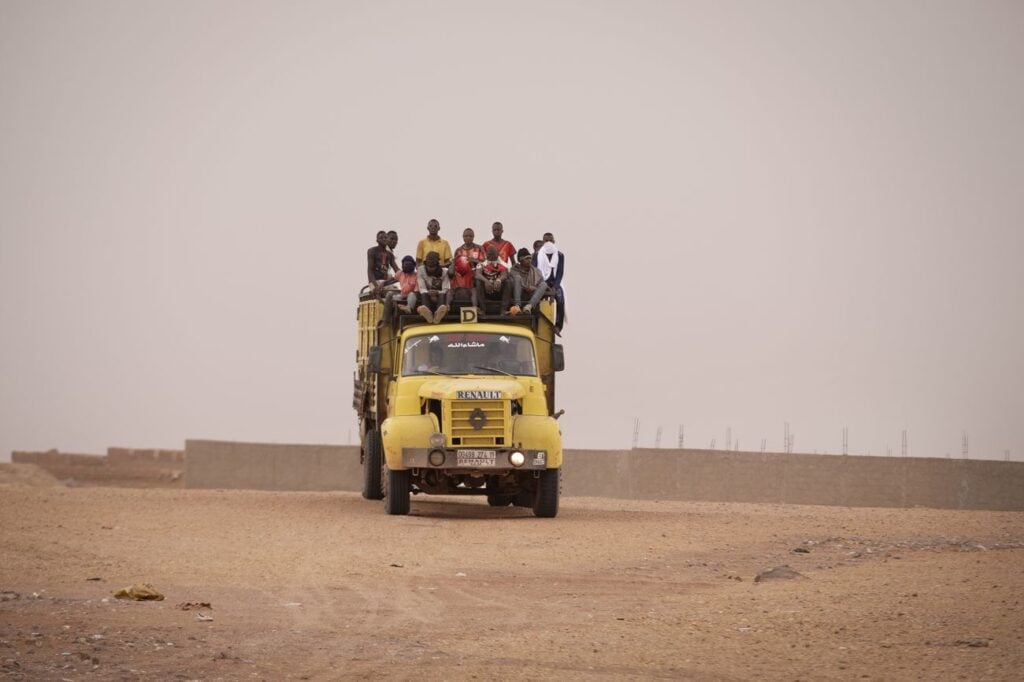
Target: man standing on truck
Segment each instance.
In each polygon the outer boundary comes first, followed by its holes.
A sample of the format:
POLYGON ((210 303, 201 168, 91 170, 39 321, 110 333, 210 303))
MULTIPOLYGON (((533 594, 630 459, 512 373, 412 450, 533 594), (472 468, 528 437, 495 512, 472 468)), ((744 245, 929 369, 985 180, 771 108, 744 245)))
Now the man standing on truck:
POLYGON ((448 312, 452 296, 448 271, 441 266, 439 254, 433 250, 426 254, 424 263, 420 266, 418 277, 419 295, 418 300, 423 302, 415 309, 426 321, 435 324, 440 322, 448 312))
POLYGON ((543 233, 543 243, 538 254, 538 261, 537 265, 557 303, 557 307, 555 327, 559 333, 563 328, 565 316, 565 298, 562 283, 564 272, 564 254, 555 247, 555 240, 552 233, 543 233))
MULTIPOLYGON (((393 260, 396 258, 396 249, 398 241, 398 233, 394 230, 389 230, 387 233, 387 244, 393 260)), ((397 269, 396 272, 397 275, 397 269)))
POLYGON ((369 249, 367 253, 368 282, 374 291, 378 291, 382 287, 389 283, 389 273, 392 269, 396 273, 399 269, 388 246, 388 233, 382 230, 377 233, 376 239, 377 244, 369 249))
MULTIPOLYGON (((486 260, 485 248, 474 243, 475 234, 472 228, 466 228, 463 233, 464 243, 457 248, 454 253, 454 258, 456 262, 461 257, 466 258, 470 266, 471 270, 475 271, 478 266, 486 260)), ((453 262, 453 266, 449 274, 457 278, 453 262)), ((467 287, 472 285, 468 283, 460 283, 459 286, 467 287)))
POLYGON ((439 236, 440 225, 437 219, 431 219, 428 223, 427 227, 428 235, 419 241, 416 252, 416 261, 419 266, 425 263, 426 255, 432 251, 438 254, 440 263, 445 267, 449 265, 452 259, 452 253, 451 248, 448 242, 439 236))
POLYGON ((517 252, 518 264, 511 269, 513 284, 513 305, 510 309, 510 313, 516 314, 520 312, 529 313, 535 310, 540 301, 547 291, 547 285, 540 271, 532 265, 533 254, 524 247, 517 252), (524 307, 522 302, 524 295, 529 297, 527 303, 524 307))
POLYGON ((499 259, 506 267, 511 269, 514 264, 513 257, 517 254, 512 243, 502 238, 503 230, 503 226, 501 222, 494 222, 492 226, 492 231, 493 239, 486 241, 482 247, 485 253, 489 246, 495 246, 498 250, 499 259))
POLYGON ((538 266, 539 260, 539 253, 540 249, 543 244, 543 240, 536 240, 533 244, 533 253, 532 251, 533 258, 533 262, 532 264, 536 267, 540 267, 538 266))

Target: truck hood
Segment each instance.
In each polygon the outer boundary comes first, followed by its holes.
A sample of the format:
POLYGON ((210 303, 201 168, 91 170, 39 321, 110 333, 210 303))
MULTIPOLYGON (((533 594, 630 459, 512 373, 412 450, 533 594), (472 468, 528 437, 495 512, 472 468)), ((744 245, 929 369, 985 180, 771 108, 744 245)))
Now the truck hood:
POLYGON ((428 381, 422 384, 418 393, 420 398, 445 400, 462 399, 508 399, 515 400, 523 398, 526 392, 522 384, 511 378, 456 378, 452 377, 428 381))

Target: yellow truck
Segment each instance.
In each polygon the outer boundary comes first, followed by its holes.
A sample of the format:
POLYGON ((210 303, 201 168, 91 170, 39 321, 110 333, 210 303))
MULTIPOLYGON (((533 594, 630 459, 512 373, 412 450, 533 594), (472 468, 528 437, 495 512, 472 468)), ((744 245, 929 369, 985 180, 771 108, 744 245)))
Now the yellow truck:
POLYGON ((532 315, 488 315, 472 306, 454 310, 438 323, 427 323, 419 315, 399 314, 390 304, 365 288, 360 294, 357 311, 358 336, 353 404, 360 423, 363 498, 383 500, 386 514, 401 515, 410 513, 410 495, 486 495, 489 506, 530 506, 537 517, 554 517, 558 512, 563 447, 555 409, 555 374, 564 368, 563 346, 555 341, 555 301, 543 300, 532 315))

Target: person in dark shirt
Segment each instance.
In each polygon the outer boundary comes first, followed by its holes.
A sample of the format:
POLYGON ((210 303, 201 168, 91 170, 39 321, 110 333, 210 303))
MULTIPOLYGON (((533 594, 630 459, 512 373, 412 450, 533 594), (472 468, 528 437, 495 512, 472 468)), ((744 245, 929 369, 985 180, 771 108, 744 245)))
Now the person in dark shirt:
POLYGON ((377 292, 390 281, 389 271, 393 271, 397 273, 399 269, 392 253, 388 246, 388 237, 386 231, 381 230, 376 235, 377 244, 369 249, 367 253, 367 268, 368 282, 374 292, 377 292))
POLYGON ((477 300, 481 308, 485 308, 488 300, 500 300, 500 314, 508 314, 512 291, 512 284, 509 278, 509 271, 498 259, 498 249, 492 245, 486 250, 487 260, 477 270, 475 277, 477 300))
POLYGON ((418 300, 423 302, 415 309, 425 320, 431 323, 437 323, 441 321, 449 310, 452 300, 452 292, 450 285, 448 270, 441 266, 438 252, 431 251, 426 253, 424 263, 418 268, 418 283, 419 293, 418 300))
POLYGON ((549 288, 549 292, 553 295, 557 303, 555 327, 558 332, 562 330, 565 319, 565 300, 564 289, 562 285, 565 259, 564 254, 555 247, 555 240, 552 233, 544 233, 543 242, 538 253, 536 264, 549 288))
POLYGON ((513 284, 513 304, 509 311, 513 314, 533 312, 547 291, 548 287, 540 271, 532 265, 533 255, 525 248, 520 248, 517 254, 518 264, 511 269, 511 273, 513 284), (521 304, 524 296, 529 297, 526 305, 521 304))

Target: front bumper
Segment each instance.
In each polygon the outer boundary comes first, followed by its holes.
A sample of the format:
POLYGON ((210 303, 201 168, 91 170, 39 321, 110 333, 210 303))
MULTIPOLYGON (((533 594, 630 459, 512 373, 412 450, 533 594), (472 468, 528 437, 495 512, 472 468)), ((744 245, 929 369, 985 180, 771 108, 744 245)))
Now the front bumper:
POLYGON ((437 450, 444 453, 444 460, 440 465, 430 464, 429 455, 435 449, 427 448, 402 448, 402 463, 404 469, 421 469, 475 471, 542 470, 548 468, 548 453, 544 450, 517 450, 513 448, 494 449, 486 448, 463 449, 459 448, 438 448, 437 450), (525 462, 521 466, 515 467, 509 459, 511 454, 517 451, 525 454, 525 462))

